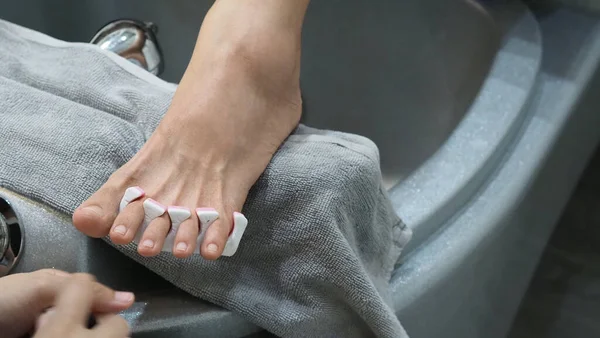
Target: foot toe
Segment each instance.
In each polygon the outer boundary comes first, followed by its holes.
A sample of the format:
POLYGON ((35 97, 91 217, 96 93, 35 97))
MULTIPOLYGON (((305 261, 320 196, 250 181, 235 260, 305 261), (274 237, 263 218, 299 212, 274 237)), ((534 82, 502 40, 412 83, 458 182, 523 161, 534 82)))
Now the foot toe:
POLYGON ((110 233, 111 241, 116 244, 123 245, 127 244, 134 240, 135 235, 141 227, 145 215, 142 201, 138 200, 130 203, 119 213, 115 220, 110 233))
POLYGON ((149 257, 158 255, 160 253, 167 235, 171 226, 171 222, 167 214, 157 218, 152 221, 151 222, 146 229, 138 245, 138 252, 143 256, 149 257))
POLYGON ((230 233, 233 228, 232 217, 224 213, 223 217, 216 220, 213 224, 209 226, 204 237, 200 251, 203 257, 207 259, 213 260, 217 259, 221 256, 230 233))
POLYGON ((201 252, 202 244, 204 240, 206 234, 209 228, 220 216, 216 209, 212 208, 196 208, 196 214, 198 218, 199 224, 199 229, 200 233, 197 239, 195 253, 200 254, 201 252))
POLYGON ((175 245, 175 239, 180 226, 183 222, 189 219, 192 215, 190 209, 183 207, 173 206, 169 206, 168 211, 169 217, 171 221, 171 225, 170 230, 167 235, 163 247, 163 251, 173 252, 175 245))
POLYGON ((120 196, 118 190, 105 185, 80 206, 75 211, 72 218, 74 226, 80 231, 85 234, 92 237, 99 238, 107 235, 117 215, 120 196))
POLYGON ((196 240, 198 236, 198 222, 195 217, 191 217, 180 224, 179 228, 175 237, 175 244, 173 249, 173 253, 176 257, 180 258, 184 258, 188 257, 193 253, 196 246, 196 240))

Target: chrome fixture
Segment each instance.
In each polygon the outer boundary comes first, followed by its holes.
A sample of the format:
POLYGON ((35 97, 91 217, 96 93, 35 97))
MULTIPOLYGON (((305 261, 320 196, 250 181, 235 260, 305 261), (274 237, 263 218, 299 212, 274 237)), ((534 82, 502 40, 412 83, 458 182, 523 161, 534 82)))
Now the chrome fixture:
POLYGON ((24 234, 23 229, 12 206, 7 201, 0 197, 0 277, 7 275, 18 262, 21 253, 22 253, 24 242, 24 234))
POLYGON ((160 75, 164 69, 164 65, 162 53, 156 37, 158 28, 154 23, 127 19, 121 19, 109 23, 99 30, 90 42, 97 45, 101 48, 115 53, 155 75, 160 75))

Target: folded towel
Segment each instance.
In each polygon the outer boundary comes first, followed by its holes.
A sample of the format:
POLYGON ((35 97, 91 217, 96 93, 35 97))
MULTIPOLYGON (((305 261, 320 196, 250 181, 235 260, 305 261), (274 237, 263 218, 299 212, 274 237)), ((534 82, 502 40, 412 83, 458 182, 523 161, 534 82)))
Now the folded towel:
MULTIPOLYGON (((378 150, 370 140, 359 136, 299 126, 276 154, 267 169, 252 189, 243 210, 250 222, 236 256, 208 262, 198 255, 182 261, 165 252, 154 258, 141 258, 133 245, 115 247, 190 294, 236 312, 271 332, 284 337, 407 337, 392 308, 388 291, 390 275, 410 232, 395 213, 382 186, 378 150)), ((33 198, 63 213, 71 213, 139 150, 166 112, 176 87, 149 74, 115 55, 88 44, 66 43, 0 20, 0 186, 33 198)))

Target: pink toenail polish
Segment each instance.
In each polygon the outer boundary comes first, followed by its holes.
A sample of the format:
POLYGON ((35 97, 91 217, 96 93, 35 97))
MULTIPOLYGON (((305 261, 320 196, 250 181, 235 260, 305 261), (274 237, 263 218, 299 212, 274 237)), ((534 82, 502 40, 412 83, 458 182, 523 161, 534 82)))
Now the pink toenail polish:
POLYGON ((127 229, 126 227, 122 225, 117 225, 113 230, 113 232, 121 235, 125 235, 127 231, 127 229))
POLYGON ((143 246, 147 248, 153 248, 154 246, 154 241, 148 239, 143 242, 143 246))
POLYGON ((187 249, 188 245, 185 243, 181 242, 177 244, 176 249, 181 252, 185 252, 187 249))

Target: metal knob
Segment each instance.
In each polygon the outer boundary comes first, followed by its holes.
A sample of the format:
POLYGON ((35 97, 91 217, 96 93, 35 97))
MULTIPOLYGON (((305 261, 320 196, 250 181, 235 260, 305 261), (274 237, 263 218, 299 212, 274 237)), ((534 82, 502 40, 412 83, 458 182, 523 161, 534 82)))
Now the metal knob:
POLYGON ((18 262, 21 253, 22 253, 24 242, 24 234, 23 229, 12 206, 7 201, 0 197, 0 277, 7 275, 18 262))
POLYGON ((91 41, 92 44, 96 44, 101 48, 115 53, 155 75, 161 74, 164 68, 162 52, 158 43, 156 36, 158 28, 152 23, 126 19, 112 21, 98 31, 91 41))

